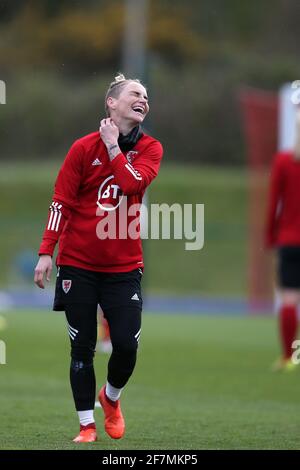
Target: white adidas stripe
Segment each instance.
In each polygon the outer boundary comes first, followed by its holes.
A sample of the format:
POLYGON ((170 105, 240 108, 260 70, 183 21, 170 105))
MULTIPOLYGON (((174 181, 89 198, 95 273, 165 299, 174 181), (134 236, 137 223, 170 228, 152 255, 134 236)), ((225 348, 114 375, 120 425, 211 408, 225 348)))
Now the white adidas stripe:
POLYGON ((47 228, 49 230, 53 230, 58 231, 59 226, 62 214, 61 212, 62 204, 60 204, 57 202, 53 202, 49 208, 51 212, 47 228))
POLYGON ((60 211, 59 215, 55 230, 56 231, 58 231, 59 224, 62 216, 62 214, 60 211))
POLYGON ((57 217, 58 217, 58 213, 56 212, 55 211, 51 227, 50 229, 53 230, 55 229, 57 217))
POLYGON ((69 336, 70 336, 72 340, 74 340, 76 336, 76 334, 72 334, 69 328, 68 330, 69 336))
POLYGON ((136 338, 140 335, 141 331, 141 329, 133 336, 136 338))
POLYGON ((69 329, 68 331, 69 335, 72 340, 74 341, 74 340, 76 336, 77 335, 73 335, 70 331, 69 329))
POLYGON ((134 168, 130 162, 127 163, 129 167, 130 168, 134 171, 137 176, 141 177, 141 174, 134 168))
POLYGON ((69 335, 73 341, 75 339, 78 332, 78 330, 72 327, 71 326, 68 322, 67 324, 68 330, 69 335))
POLYGON ((142 178, 140 174, 130 165, 127 163, 125 166, 137 180, 142 180, 142 178))
POLYGON ((139 343, 141 332, 141 327, 140 330, 134 335, 136 336, 134 336, 138 343, 139 343))
POLYGON ((51 227, 54 213, 54 208, 56 203, 53 202, 50 206, 49 208, 51 212, 48 225, 47 229, 51 229, 49 228, 51 227))
POLYGON ((78 333, 78 330, 74 328, 68 323, 68 327, 76 333, 78 333))

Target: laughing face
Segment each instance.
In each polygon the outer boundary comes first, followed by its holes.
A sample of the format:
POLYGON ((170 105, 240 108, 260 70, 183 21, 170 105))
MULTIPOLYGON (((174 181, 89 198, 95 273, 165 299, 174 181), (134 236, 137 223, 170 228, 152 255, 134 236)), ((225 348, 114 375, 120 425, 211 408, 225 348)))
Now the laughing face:
POLYGON ((116 121, 126 120, 134 125, 142 123, 149 111, 148 96, 145 88, 140 84, 131 80, 129 83, 125 85, 118 98, 109 97, 107 101, 111 117, 116 119, 116 121))

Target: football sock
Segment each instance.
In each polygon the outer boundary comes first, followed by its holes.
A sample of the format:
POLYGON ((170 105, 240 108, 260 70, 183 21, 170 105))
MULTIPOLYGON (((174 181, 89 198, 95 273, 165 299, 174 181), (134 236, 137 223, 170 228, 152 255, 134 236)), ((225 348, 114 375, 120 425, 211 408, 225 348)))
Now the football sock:
POLYGON ((107 380, 106 384, 106 388, 105 391, 107 398, 114 402, 118 400, 120 398, 123 388, 119 388, 113 387, 107 380))
POLYGON ((93 410, 78 411, 79 421, 80 421, 80 425, 84 426, 88 426, 87 425, 95 422, 94 417, 94 410, 92 409, 93 410))
POLYGON ((291 358, 293 352, 292 345, 293 341, 296 339, 298 322, 297 317, 297 310, 295 306, 291 305, 287 305, 281 307, 279 314, 279 320, 280 334, 282 345, 284 358, 287 359, 291 358))

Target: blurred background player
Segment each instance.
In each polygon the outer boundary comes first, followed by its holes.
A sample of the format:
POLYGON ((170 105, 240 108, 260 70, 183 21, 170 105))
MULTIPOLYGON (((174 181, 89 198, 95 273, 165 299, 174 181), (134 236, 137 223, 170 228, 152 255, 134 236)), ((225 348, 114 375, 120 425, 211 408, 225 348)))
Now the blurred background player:
POLYGON ((269 248, 276 248, 278 257, 277 274, 279 309, 279 332, 282 350, 282 355, 273 366, 273 370, 292 370, 296 366, 291 359, 293 352, 292 345, 297 336, 298 322, 297 310, 300 302, 300 112, 298 111, 296 119, 296 137, 293 151, 287 152, 281 152, 275 155, 271 175, 266 232, 266 243, 269 248))

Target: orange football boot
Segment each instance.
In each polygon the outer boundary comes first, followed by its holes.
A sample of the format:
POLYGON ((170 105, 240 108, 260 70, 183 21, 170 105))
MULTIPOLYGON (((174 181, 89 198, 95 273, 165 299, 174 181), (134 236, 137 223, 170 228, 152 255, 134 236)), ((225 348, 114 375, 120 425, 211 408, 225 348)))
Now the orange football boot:
POLYGON ((100 391, 98 397, 104 413, 105 421, 105 431, 110 437, 114 439, 118 439, 122 438, 125 432, 125 424, 120 405, 120 400, 113 402, 107 398, 105 391, 105 386, 103 386, 100 391))
POLYGON ((91 423, 86 426, 80 425, 80 432, 77 437, 73 439, 73 442, 78 443, 85 443, 98 441, 97 440, 96 428, 95 423, 91 423))

